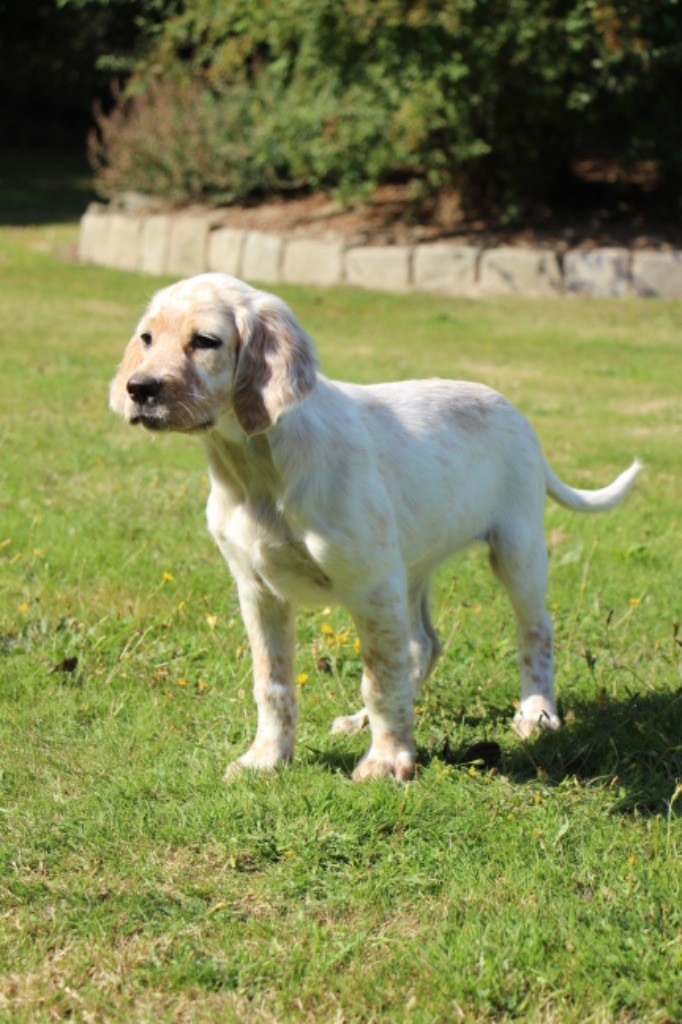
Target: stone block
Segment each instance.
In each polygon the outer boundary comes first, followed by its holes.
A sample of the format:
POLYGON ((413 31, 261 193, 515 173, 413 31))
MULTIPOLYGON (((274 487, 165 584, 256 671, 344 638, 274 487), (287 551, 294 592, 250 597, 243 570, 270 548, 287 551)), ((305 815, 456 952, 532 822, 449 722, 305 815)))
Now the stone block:
POLYGON ((669 299, 682 299, 682 251, 677 250, 670 252, 634 252, 632 264, 632 278, 635 291, 639 296, 654 296, 669 299))
POLYGON ((109 222, 109 228, 102 256, 99 262, 108 267, 125 270, 136 270, 138 266, 142 219, 128 215, 116 213, 106 215, 109 222))
POLYGON ((565 287, 568 292, 573 293, 591 295, 597 297, 615 297, 629 294, 631 288, 630 269, 630 252, 624 248, 611 247, 589 250, 571 250, 566 255, 564 261, 565 287))
POLYGON ((454 296, 467 296, 475 294, 477 270, 477 266, 481 250, 475 247, 444 242, 422 243, 416 247, 414 254, 414 287, 420 291, 431 292, 454 296))
POLYGON ((160 275, 166 272, 168 264, 168 254, 172 220, 168 215, 156 214, 145 217, 142 227, 140 245, 139 270, 151 274, 160 275))
POLYGON ((179 277, 193 276, 205 272, 207 268, 208 252, 208 240, 211 222, 209 218, 190 215, 181 215, 172 219, 168 249, 166 272, 179 277))
POLYGON ((409 290, 411 285, 412 248, 404 246, 368 246, 348 249, 345 254, 345 279, 347 283, 369 289, 375 289, 380 291, 401 292, 409 290))
POLYGON ((483 295, 495 295, 514 294, 532 296, 549 296, 559 294, 562 289, 562 275, 558 259, 555 253, 549 250, 508 247, 500 247, 484 251, 481 258, 479 274, 479 292, 483 295))
POLYGON ((278 283, 282 281, 282 262, 285 243, 284 237, 278 234, 268 233, 257 231, 250 231, 246 237, 243 254, 242 275, 247 282, 278 283))
POLYGON ((345 246, 343 242, 334 242, 300 239, 292 239, 286 244, 282 271, 282 280, 289 283, 323 286, 330 286, 338 284, 343 280, 343 257, 345 246))
POLYGON ((211 231, 208 240, 208 270, 223 273, 239 278, 242 276, 243 253, 247 234, 245 230, 229 228, 218 228, 211 231))
POLYGON ((102 263, 103 255, 107 249, 110 220, 103 207, 92 203, 80 221, 78 255, 80 261, 98 264, 102 263))

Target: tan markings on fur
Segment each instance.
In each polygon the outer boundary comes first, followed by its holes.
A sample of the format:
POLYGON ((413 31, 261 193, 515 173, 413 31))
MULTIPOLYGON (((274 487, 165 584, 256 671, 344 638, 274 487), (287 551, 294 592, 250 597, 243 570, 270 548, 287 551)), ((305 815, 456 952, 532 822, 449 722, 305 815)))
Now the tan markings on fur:
POLYGON ((279 761, 288 761, 293 757, 297 716, 296 698, 293 685, 294 649, 294 621, 291 607, 280 602, 267 591, 242 577, 239 586, 240 602, 252 652, 254 687, 254 696, 258 710, 258 725, 253 744, 237 763, 240 767, 271 768, 279 761))
POLYGON ((488 424, 493 410, 489 401, 484 401, 474 393, 469 396, 466 400, 459 403, 453 403, 447 407, 448 415, 456 425, 468 431, 476 431, 484 429, 488 424))
POLYGON ((133 373, 140 371, 156 377, 162 384, 162 391, 152 409, 156 423, 167 429, 186 431, 214 422, 219 411, 229 406, 231 399, 232 342, 236 334, 234 315, 230 310, 223 310, 218 324, 212 310, 186 309, 176 303, 170 308, 152 309, 143 319, 136 334, 129 343, 111 387, 111 406, 124 416, 128 408, 131 414, 138 412, 128 399, 126 386, 133 373), (203 332, 220 335, 225 342, 219 354, 210 355, 192 352, 191 343, 196 334, 203 332), (198 367, 208 359, 222 363, 229 372, 222 387, 213 376, 210 391, 203 385, 198 367), (144 346, 140 336, 143 332, 151 335, 151 343, 144 346))
POLYGON ((263 391, 267 384, 270 376, 268 368, 258 351, 242 345, 239 351, 236 377, 234 383, 233 399, 235 413, 242 427, 248 435, 257 434, 266 430, 271 426, 271 418, 265 402, 263 391))
POLYGON ((250 435, 266 431, 288 407, 299 401, 312 390, 315 382, 316 363, 310 342, 286 308, 270 296, 264 296, 254 302, 248 316, 242 316, 237 322, 241 337, 234 387, 234 410, 243 428, 250 435))
POLYGON ((515 721, 516 730, 524 737, 530 735, 537 723, 544 723, 555 729, 558 722, 553 696, 553 666, 551 626, 548 622, 519 630, 519 664, 521 672, 521 700, 520 709, 515 721))
POLYGON ((129 342, 124 352, 122 361, 111 384, 110 399, 112 409, 120 415, 123 415, 127 396, 126 385, 129 378, 140 366, 143 358, 143 345, 140 339, 136 334, 129 342))
POLYGON ((281 683, 289 678, 293 669, 293 660, 289 654, 285 655, 275 651, 256 641, 252 648, 254 675, 257 681, 256 686, 262 685, 266 686, 274 682, 281 683))

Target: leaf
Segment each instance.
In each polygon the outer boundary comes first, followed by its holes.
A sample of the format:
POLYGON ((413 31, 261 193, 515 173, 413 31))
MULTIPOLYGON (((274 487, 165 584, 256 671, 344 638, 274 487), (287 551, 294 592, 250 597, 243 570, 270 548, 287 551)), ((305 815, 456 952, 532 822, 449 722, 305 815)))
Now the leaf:
POLYGON ((570 823, 568 819, 564 819, 562 823, 559 827, 553 841, 553 846, 557 846, 560 842, 563 837, 568 831, 570 827, 570 823))
POLYGON ((446 738, 442 756, 445 763, 452 765, 481 765, 489 769, 497 766, 501 760, 502 752, 499 744, 493 741, 481 741, 470 746, 460 755, 454 753, 450 746, 449 739, 446 738))
POLYGON ((60 672, 65 673, 74 673, 78 666, 78 658, 74 656, 72 657, 67 657, 55 665, 48 671, 48 675, 56 674, 60 672))

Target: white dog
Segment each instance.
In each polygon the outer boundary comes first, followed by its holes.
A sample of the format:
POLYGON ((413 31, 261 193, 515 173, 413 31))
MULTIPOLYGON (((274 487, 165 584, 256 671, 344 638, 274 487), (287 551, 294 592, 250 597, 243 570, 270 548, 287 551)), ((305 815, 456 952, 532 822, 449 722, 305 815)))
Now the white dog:
POLYGON ((586 492, 570 488, 554 475, 527 420, 499 394, 482 385, 436 379, 364 386, 329 381, 318 373, 313 345, 283 301, 226 275, 206 274, 180 282, 156 294, 139 324, 111 386, 111 407, 129 422, 154 430, 201 434, 207 452, 211 484, 207 513, 209 527, 235 578, 252 652, 258 723, 253 745, 228 770, 228 775, 242 768, 270 769, 293 758, 297 712, 294 685, 294 602, 339 603, 351 612, 361 641, 363 710, 334 722, 334 731, 352 731, 369 722, 372 744, 353 774, 357 780, 391 775, 407 781, 414 773, 413 704, 441 649, 429 618, 429 584, 436 565, 475 540, 488 544, 492 569, 508 591, 517 619, 521 694, 515 727, 525 737, 538 727, 560 726, 554 701, 551 624, 545 608, 547 557, 543 536, 544 494, 573 510, 600 511, 619 504, 640 469, 638 461, 605 489, 586 492))

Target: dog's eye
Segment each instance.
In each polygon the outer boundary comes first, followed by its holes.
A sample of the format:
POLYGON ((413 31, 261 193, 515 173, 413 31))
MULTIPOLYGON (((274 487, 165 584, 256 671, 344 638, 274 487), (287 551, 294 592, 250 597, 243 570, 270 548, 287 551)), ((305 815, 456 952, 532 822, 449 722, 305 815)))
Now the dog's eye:
POLYGON ((147 332, 143 332, 140 336, 143 345, 147 347, 151 345, 152 341, 152 337, 151 333, 147 332))
POLYGON ((222 341, 217 337, 198 333, 193 336, 191 343, 190 342, 192 349, 197 350, 217 349, 222 345, 222 341))

